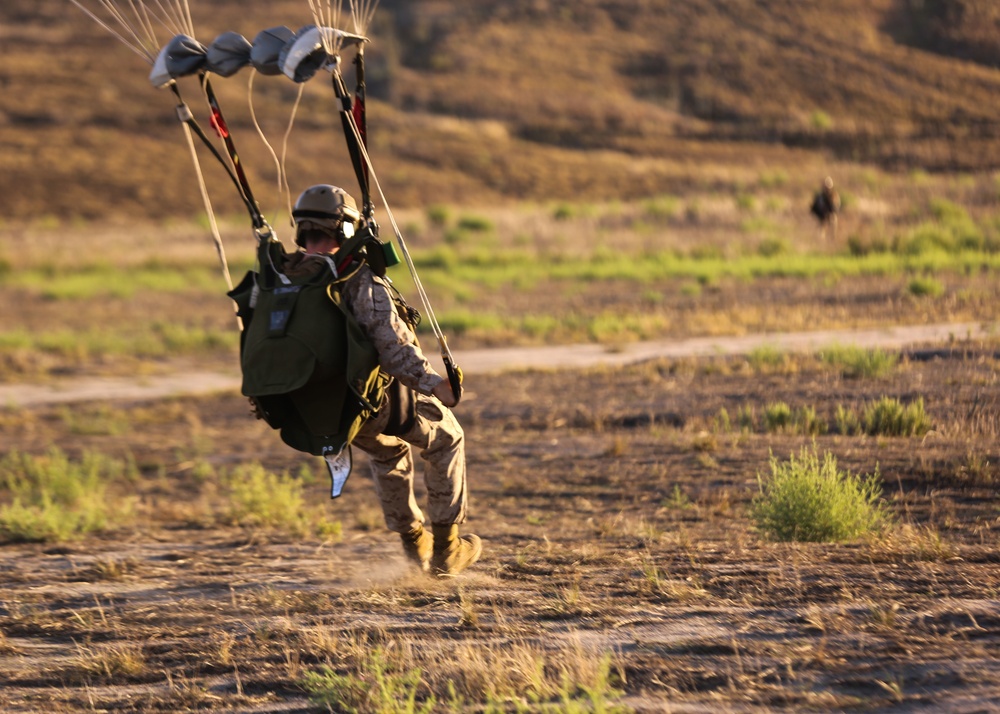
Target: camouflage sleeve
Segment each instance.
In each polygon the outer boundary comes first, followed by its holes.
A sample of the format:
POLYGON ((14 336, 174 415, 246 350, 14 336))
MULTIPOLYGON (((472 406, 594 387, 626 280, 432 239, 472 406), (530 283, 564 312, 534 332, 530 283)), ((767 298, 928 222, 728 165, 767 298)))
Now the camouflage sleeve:
POLYGON ((400 380, 402 384, 422 394, 430 395, 434 387, 444 379, 435 371, 420 348, 413 332, 397 313, 388 289, 368 266, 364 265, 348 279, 341 290, 345 304, 378 352, 380 365, 384 371, 400 380))

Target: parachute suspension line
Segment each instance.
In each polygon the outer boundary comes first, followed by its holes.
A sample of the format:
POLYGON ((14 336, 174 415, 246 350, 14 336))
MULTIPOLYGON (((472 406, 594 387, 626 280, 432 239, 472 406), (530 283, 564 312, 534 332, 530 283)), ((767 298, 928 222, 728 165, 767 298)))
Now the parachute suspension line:
MULTIPOLYGON (((208 218, 216 249, 228 290, 232 291, 234 287, 229 269, 224 247, 211 201, 198 157, 191 130, 187 123, 181 123, 185 135, 195 170, 196 175, 208 218)), ((242 320, 237 314, 236 318, 238 327, 242 332, 243 326, 242 320)))
POLYGON ((449 362, 453 365, 454 360, 446 339, 440 327, 418 274, 414 263, 404 239, 387 200, 370 158, 352 114, 348 109, 342 112, 346 117, 346 124, 350 127, 369 175, 374 183, 381 199, 394 234, 403 254, 404 258, 425 311, 433 333, 441 348, 441 352, 447 366, 449 362))
POLYGON ((292 205, 286 165, 288 142, 294 123, 299 106, 304 93, 305 83, 299 84, 298 93, 292 109, 287 128, 283 138, 280 172, 284 185, 286 195, 288 212, 290 224, 294 227, 294 222, 291 216, 292 212, 292 205))
POLYGON ((137 7, 133 0, 129 0, 132 11, 140 25, 142 26, 145 34, 151 41, 155 41, 156 34, 150 14, 144 3, 140 0, 137 7))
POLYGON ((307 0, 316 26, 321 29, 320 34, 324 49, 328 55, 334 56, 339 53, 341 42, 338 34, 326 31, 327 28, 335 28, 339 26, 341 11, 341 1, 337 0, 336 5, 329 0, 307 0))
POLYGON ((351 13, 355 33, 361 35, 367 34, 367 30, 373 18, 378 4, 378 0, 350 0, 351 13))
POLYGON ((259 137, 262 141, 269 152, 274 162, 276 170, 277 188, 279 202, 283 192, 287 191, 288 182, 284 175, 284 168, 280 159, 264 133, 258 121, 255 110, 253 100, 253 94, 254 80, 257 75, 257 70, 251 68, 248 84, 248 98, 249 110, 252 121, 259 137))
POLYGON ((69 0, 101 27, 111 34, 132 51, 152 65, 155 61, 157 51, 155 40, 148 38, 142 38, 129 24, 110 0, 100 0, 100 4, 113 16, 119 25, 123 28, 124 32, 118 30, 84 5, 78 0, 69 0))
POLYGON ((165 21, 161 19, 161 23, 173 34, 185 34, 194 37, 194 28, 189 6, 187 0, 155 0, 157 6, 169 22, 165 21), (165 7, 164 2, 167 3, 165 7))

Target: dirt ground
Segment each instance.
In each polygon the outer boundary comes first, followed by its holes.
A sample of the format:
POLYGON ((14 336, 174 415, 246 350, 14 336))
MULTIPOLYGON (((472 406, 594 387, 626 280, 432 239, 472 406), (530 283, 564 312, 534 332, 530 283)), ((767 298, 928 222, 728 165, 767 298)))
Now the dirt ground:
POLYGON ((580 711, 573 702, 512 697, 446 703, 449 681, 470 692, 472 679, 512 666, 511 653, 534 651, 546 664, 595 662, 609 655, 615 706, 641 712, 857 710, 982 712, 1000 710, 1000 577, 996 485, 1000 476, 1000 352, 995 341, 976 339, 909 348, 890 376, 853 379, 818 359, 802 356, 767 365, 725 356, 651 360, 628 366, 473 375, 458 413, 466 430, 472 499, 468 530, 484 537, 483 561, 456 581, 432 581, 408 569, 394 535, 385 531, 362 457, 341 499, 331 502, 313 461, 288 451, 233 392, 153 401, 79 403, 72 408, 50 405, 4 411, 0 449, 41 453, 57 444, 74 456, 88 449, 134 458, 142 476, 128 486, 137 499, 136 519, 106 533, 66 544, 8 544, 0 548, 0 708, 4 711, 163 711, 319 712, 302 687, 303 675, 325 664, 351 672, 346 656, 360 643, 407 655, 422 674, 417 703, 436 695, 437 711, 580 711), (781 460, 813 443, 851 473, 879 473, 896 525, 882 537, 837 545, 769 543, 754 530, 746 510, 772 455, 781 460), (274 470, 314 469, 306 492, 343 526, 339 537, 294 537, 278 531, 224 525, 203 515, 219 494, 194 465, 201 461, 222 468, 255 460, 274 470), (856 409, 884 395, 909 403, 921 396, 934 427, 922 438, 842 435, 832 429, 838 404, 856 409), (760 422, 741 429, 735 417, 780 401, 795 409, 812 406, 827 433, 812 435, 768 430, 760 422), (126 427, 97 428, 115 415, 126 427))

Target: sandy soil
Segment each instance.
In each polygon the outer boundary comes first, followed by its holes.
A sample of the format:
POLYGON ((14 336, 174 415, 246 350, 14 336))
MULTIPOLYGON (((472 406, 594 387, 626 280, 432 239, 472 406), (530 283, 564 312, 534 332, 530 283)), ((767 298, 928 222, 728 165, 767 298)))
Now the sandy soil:
MULTIPOLYGON (((625 365, 653 359, 747 354, 756 348, 766 346, 790 352, 814 351, 829 345, 852 345, 865 348, 901 349, 909 345, 969 338, 978 339, 995 332, 995 326, 981 323, 949 323, 890 327, 862 330, 836 330, 663 340, 623 344, 610 347, 596 344, 541 347, 494 348, 458 351, 453 354, 466 374, 477 375, 516 369, 559 369, 625 365)), ((172 374, 149 375, 138 379, 131 377, 79 377, 59 379, 43 384, 0 384, 0 405, 27 407, 48 404, 105 399, 135 400, 164 398, 188 394, 200 394, 239 389, 240 377, 235 367, 230 373, 194 371, 172 374)), ((443 363, 438 355, 430 355, 438 370, 443 374, 443 363)))
MULTIPOLYGON (((361 678, 368 669, 358 653, 380 646, 401 666, 420 669, 419 701, 436 696, 439 711, 485 711, 484 682, 513 678, 524 666, 511 658, 528 652, 556 684, 564 672, 579 683, 605 652, 610 656, 617 704, 641 712, 859 710, 980 712, 1000 709, 1000 577, 996 484, 1000 482, 998 358, 994 341, 959 340, 909 347, 901 364, 883 378, 853 379, 809 356, 764 368, 739 357, 672 357, 615 367, 471 374, 459 413, 467 434, 472 500, 468 530, 482 534, 487 549, 482 562, 456 582, 434 582, 408 570, 394 536, 384 530, 362 459, 341 500, 327 501, 321 477, 304 483, 309 498, 343 526, 340 538, 291 536, 278 530, 228 524, 212 515, 226 506, 215 478, 206 479, 198 462, 222 470, 252 460, 277 470, 316 465, 284 448, 232 391, 113 406, 101 401, 6 410, 0 448, 39 453, 59 443, 75 456, 87 449, 135 457, 143 478, 123 485, 136 500, 137 515, 105 533, 66 544, 8 544, 0 549, 0 678, 2 711, 326 711, 307 698, 302 677, 324 665, 361 678), (782 459, 811 443, 853 473, 879 473, 896 526, 879 538, 836 545, 772 543, 755 531, 746 511, 771 454, 782 459), (857 409, 885 394, 909 402, 922 397, 934 428, 922 438, 840 435, 835 429, 837 406, 857 409), (815 409, 819 434, 768 429, 762 421, 765 406, 777 402, 815 409), (465 706, 447 708, 449 680, 464 694, 465 706), (98 428, 117 418, 132 427, 98 428), (738 414, 758 415, 741 429, 738 414)), ((494 711, 541 711, 526 685, 495 696, 494 711)), ((541 698, 561 711, 570 706, 551 693, 541 698)))

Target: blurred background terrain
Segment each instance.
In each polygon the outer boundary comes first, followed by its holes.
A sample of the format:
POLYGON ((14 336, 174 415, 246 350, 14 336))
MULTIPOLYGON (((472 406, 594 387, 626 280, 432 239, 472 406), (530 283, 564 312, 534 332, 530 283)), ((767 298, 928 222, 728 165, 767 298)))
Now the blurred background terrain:
MULTIPOLYGON (((383 0, 370 30, 369 71, 371 150, 389 197, 401 207, 437 202, 478 205, 527 200, 623 200, 707 190, 738 191, 761 180, 762 172, 781 168, 790 185, 814 186, 831 165, 856 162, 884 172, 992 172, 1000 158, 1000 127, 994 110, 1000 84, 999 5, 985 0, 658 0, 578 0, 570 6, 546 0, 383 0)), ((6 100, 0 111, 0 204, 4 221, 38 218, 136 220, 195 215, 202 209, 170 95, 147 83, 148 66, 66 1, 5 0, 0 10, 0 84, 6 100)), ((292 190, 319 180, 352 185, 330 88, 319 76, 307 85, 286 152, 292 190)), ((312 22, 306 1, 247 2, 200 0, 191 3, 197 37, 207 45, 220 31, 235 30, 250 39, 266 27, 312 22)), ((276 186, 275 164, 254 130, 247 104, 248 69, 215 84, 252 179, 258 185, 276 186)), ((285 77, 256 77, 253 104, 268 140, 280 150, 297 90, 285 77)), ((224 211, 231 196, 222 173, 203 160, 224 211)), ((260 189, 264 209, 283 204, 260 189)), ((195 106, 195 86, 185 96, 195 106)))

